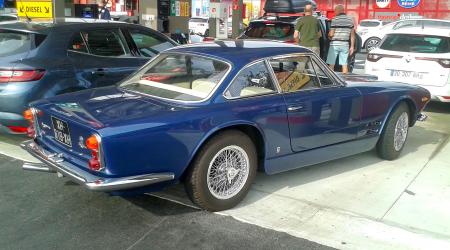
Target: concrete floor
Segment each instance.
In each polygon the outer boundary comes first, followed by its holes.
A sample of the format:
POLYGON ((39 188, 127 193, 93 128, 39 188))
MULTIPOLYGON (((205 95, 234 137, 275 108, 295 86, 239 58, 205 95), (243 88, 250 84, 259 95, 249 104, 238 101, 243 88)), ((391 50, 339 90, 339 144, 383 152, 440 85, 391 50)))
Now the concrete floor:
MULTIPOLYGON (((236 208, 220 213, 251 224, 283 232, 329 246, 344 249, 450 249, 450 145, 449 141, 450 127, 450 104, 430 103, 426 113, 430 116, 427 121, 417 123, 416 127, 412 128, 404 151, 400 158, 394 161, 384 161, 378 158, 374 151, 330 162, 271 176, 259 174, 247 198, 236 208)), ((18 139, 0 137, 0 153, 11 155, 20 159, 27 159, 27 155, 17 149, 18 139)), ((191 206, 184 193, 181 186, 154 195, 191 206)))

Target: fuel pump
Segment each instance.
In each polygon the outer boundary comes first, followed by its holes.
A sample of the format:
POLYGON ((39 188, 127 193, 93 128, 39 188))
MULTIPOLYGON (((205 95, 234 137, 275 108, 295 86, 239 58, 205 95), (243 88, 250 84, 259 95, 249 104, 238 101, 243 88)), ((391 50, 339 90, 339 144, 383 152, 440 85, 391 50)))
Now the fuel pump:
POLYGON ((229 15, 228 10, 228 5, 227 3, 223 3, 211 2, 210 4, 210 8, 209 31, 209 36, 212 37, 220 39, 227 39, 228 37, 228 24, 227 20, 229 15))

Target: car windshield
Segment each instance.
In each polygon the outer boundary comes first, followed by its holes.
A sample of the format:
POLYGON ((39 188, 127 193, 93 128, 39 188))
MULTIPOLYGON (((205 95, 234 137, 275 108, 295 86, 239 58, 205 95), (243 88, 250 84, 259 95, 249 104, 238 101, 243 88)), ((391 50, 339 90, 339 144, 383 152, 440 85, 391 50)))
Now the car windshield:
POLYGON ((244 35, 249 38, 272 39, 278 40, 281 39, 292 38, 294 31, 294 26, 288 23, 281 23, 266 21, 264 22, 255 22, 250 24, 249 28, 245 31, 244 35))
POLYGON ((362 21, 360 24, 361 27, 375 27, 379 26, 380 23, 376 21, 362 21))
POLYGON ((119 85, 123 88, 161 98, 182 101, 201 101, 207 98, 226 75, 230 66, 224 62, 209 58, 192 55, 186 55, 162 53, 155 58, 155 59, 134 75, 119 85))
POLYGON ((450 38, 448 37, 435 36, 425 35, 401 34, 388 34, 379 48, 385 50, 405 52, 422 53, 449 53, 450 51, 449 42, 450 38))
POLYGON ((8 56, 23 53, 29 51, 31 48, 32 43, 31 42, 31 36, 30 34, 11 31, 4 30, 0 30, 0 58, 6 56, 8 56))

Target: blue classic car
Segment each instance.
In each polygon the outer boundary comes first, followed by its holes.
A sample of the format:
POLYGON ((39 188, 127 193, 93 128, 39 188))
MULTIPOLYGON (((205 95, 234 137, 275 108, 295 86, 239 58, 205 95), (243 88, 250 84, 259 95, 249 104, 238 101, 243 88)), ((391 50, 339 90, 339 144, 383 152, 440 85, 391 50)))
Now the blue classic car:
POLYGON ((322 60, 305 48, 276 42, 242 40, 217 42, 178 47, 164 51, 138 71, 117 85, 72 93, 34 102, 24 116, 31 124, 28 133, 34 138, 21 146, 44 163, 24 163, 23 168, 27 170, 54 172, 67 177, 91 190, 120 194, 152 191, 182 181, 190 197, 198 206, 211 211, 227 209, 239 203, 247 193, 258 169, 268 174, 272 174, 356 154, 376 148, 381 158, 391 160, 398 157, 404 146, 409 128, 424 117, 421 112, 430 99, 430 94, 423 88, 399 83, 364 80, 362 76, 346 81, 329 70, 322 60))

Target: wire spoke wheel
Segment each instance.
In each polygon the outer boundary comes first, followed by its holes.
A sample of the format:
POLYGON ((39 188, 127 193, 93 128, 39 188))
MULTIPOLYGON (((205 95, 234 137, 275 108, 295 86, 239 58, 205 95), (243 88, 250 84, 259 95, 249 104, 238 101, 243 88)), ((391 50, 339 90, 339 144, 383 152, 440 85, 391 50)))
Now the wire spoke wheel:
POLYGON ((228 199, 233 197, 241 191, 247 181, 250 169, 249 166, 249 157, 244 149, 235 145, 231 145, 222 149, 211 159, 207 173, 207 186, 211 194, 216 198, 222 200, 228 199))
POLYGON ((395 126, 394 135, 394 147, 396 151, 400 151, 402 148, 406 140, 408 132, 409 123, 408 114, 405 112, 403 112, 398 119, 395 126))

